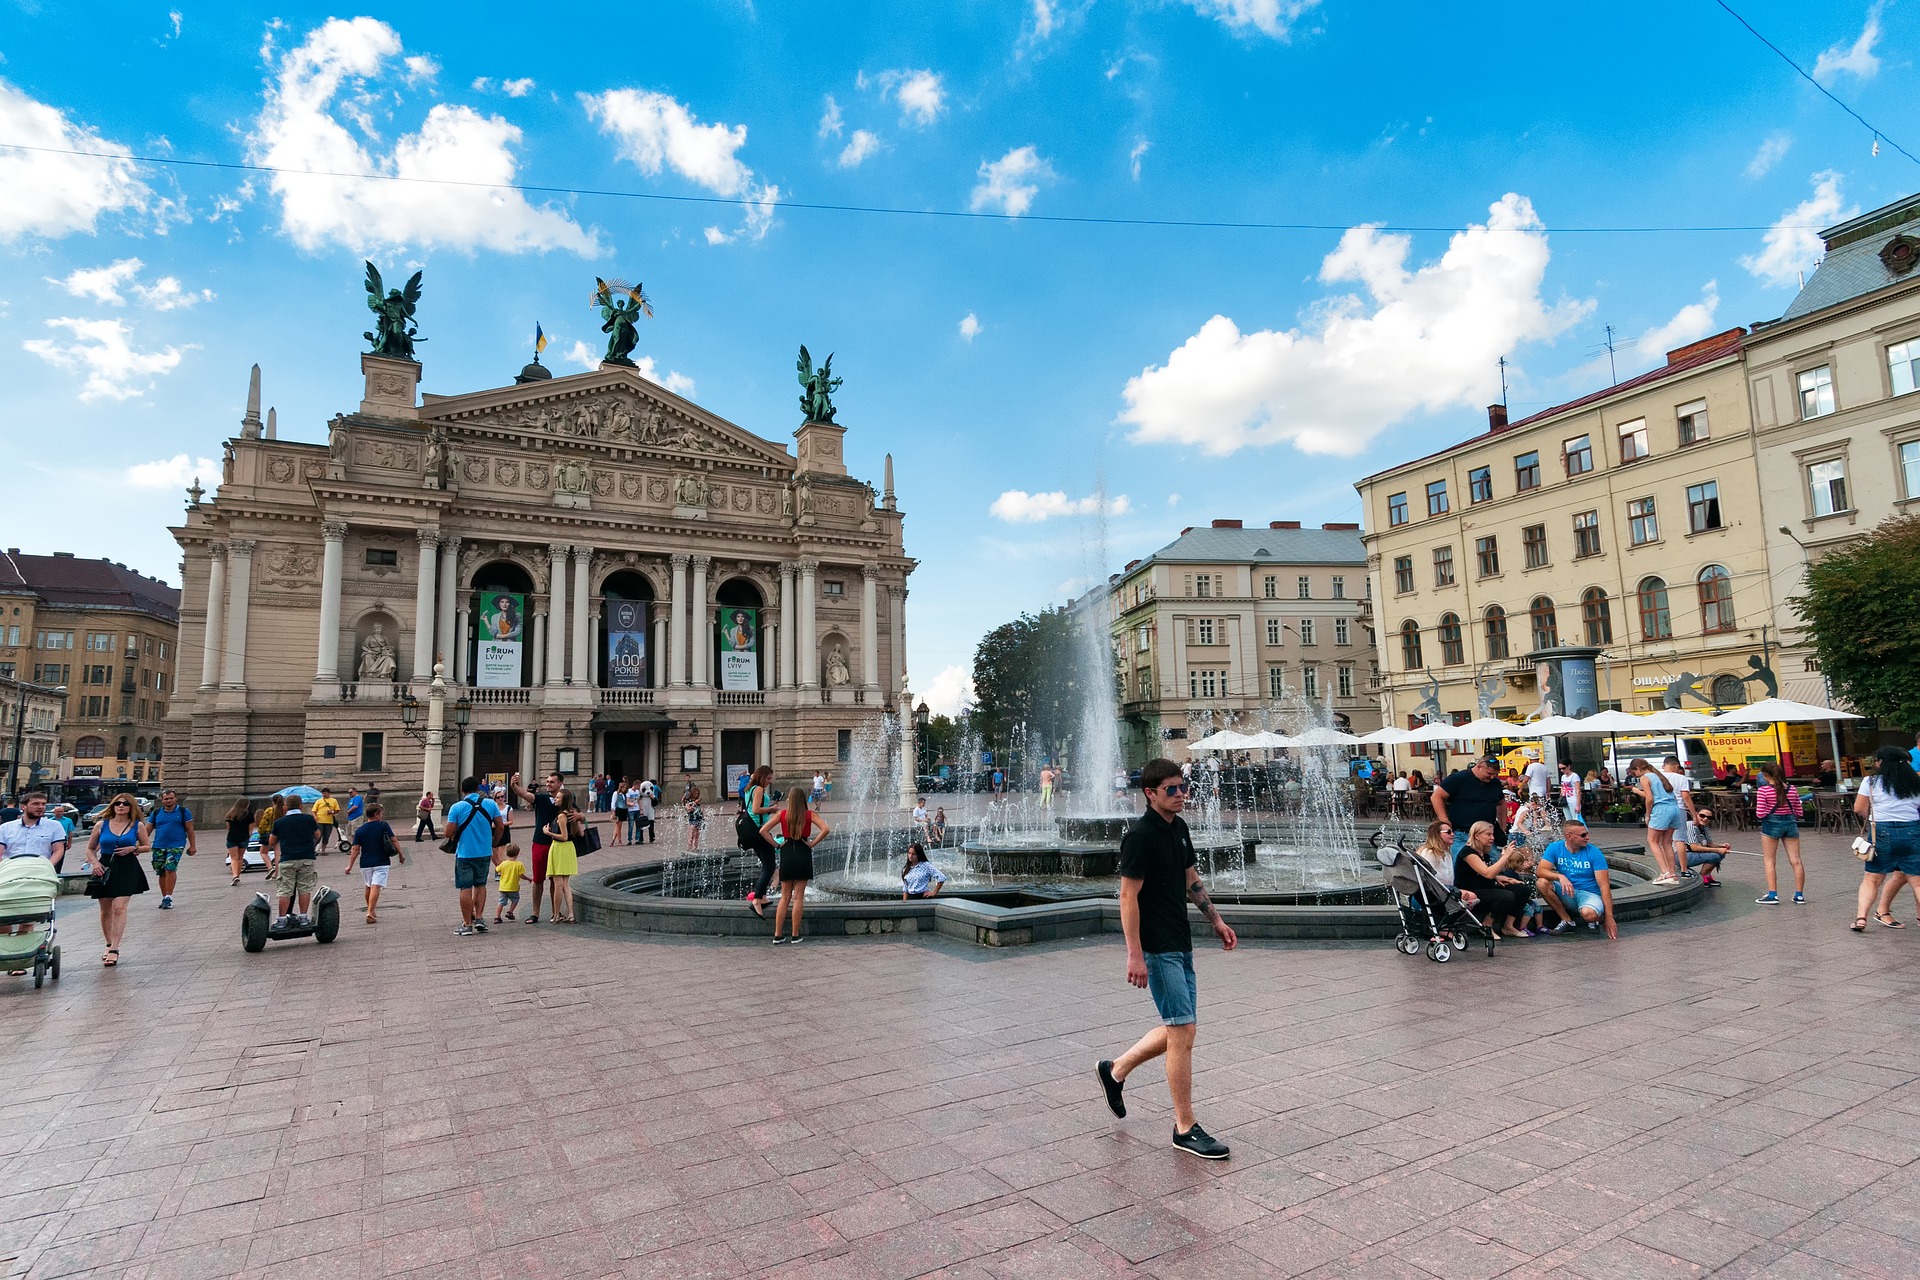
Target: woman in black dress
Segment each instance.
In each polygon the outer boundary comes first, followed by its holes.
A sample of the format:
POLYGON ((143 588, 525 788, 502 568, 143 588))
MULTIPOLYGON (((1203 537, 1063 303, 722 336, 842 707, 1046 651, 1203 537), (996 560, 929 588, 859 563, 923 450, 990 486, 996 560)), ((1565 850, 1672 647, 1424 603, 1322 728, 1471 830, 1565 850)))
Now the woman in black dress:
POLYGON ((250 802, 243 796, 237 800, 225 815, 226 835, 226 848, 229 859, 233 885, 239 884, 244 868, 244 856, 254 829, 254 815, 250 802))
POLYGON ((150 848, 148 830, 131 795, 121 794, 109 801, 107 810, 93 829, 86 849, 91 877, 85 892, 99 903, 102 933, 106 944, 103 966, 116 967, 119 957, 119 943, 124 937, 129 897, 147 892, 150 887, 139 856, 150 848))
POLYGON ((806 888, 814 874, 812 849, 831 830, 808 805, 807 797, 798 786, 788 788, 785 807, 773 813, 761 829, 761 834, 777 843, 781 894, 776 909, 774 943, 801 942, 801 922, 806 888), (790 938, 782 938, 781 931, 790 903, 793 911, 790 938))
POLYGON ((1521 846, 1511 845, 1496 857, 1494 851, 1495 829, 1491 823, 1479 820, 1470 828, 1468 840, 1455 861, 1455 880, 1458 888, 1478 896, 1480 910, 1486 923, 1506 937, 1531 937, 1516 923, 1525 916, 1529 895, 1528 888, 1508 872, 1519 859, 1521 846))

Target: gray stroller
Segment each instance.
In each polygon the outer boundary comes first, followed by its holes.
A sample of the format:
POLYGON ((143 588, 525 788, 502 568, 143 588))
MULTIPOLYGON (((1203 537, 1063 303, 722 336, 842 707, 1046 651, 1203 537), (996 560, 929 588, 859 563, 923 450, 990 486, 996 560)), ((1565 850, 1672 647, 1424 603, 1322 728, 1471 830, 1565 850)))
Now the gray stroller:
POLYGON ((1422 859, 1393 843, 1379 845, 1376 855, 1383 866, 1386 882, 1400 916, 1401 930, 1394 940, 1397 950, 1410 956, 1420 952, 1423 939, 1428 959, 1443 964, 1476 941, 1484 941, 1489 958, 1495 954, 1498 938, 1496 931, 1476 918, 1456 888, 1444 885, 1422 859))

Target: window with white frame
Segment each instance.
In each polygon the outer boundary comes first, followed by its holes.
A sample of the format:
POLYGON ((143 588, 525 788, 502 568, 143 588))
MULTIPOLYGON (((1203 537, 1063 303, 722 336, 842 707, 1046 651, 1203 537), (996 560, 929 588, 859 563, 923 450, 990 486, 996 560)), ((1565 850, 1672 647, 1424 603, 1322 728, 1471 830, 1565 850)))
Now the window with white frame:
POLYGON ((1152 673, 1150 669, 1141 669, 1137 674, 1138 697, 1142 700, 1148 700, 1152 698, 1153 692, 1153 686, 1152 673))
POLYGON ((1690 532, 1699 533, 1723 528, 1716 481, 1707 481, 1687 487, 1687 496, 1690 532))
POLYGON ((1831 367, 1824 365, 1801 372, 1798 376, 1801 418, 1809 419, 1834 413, 1836 406, 1831 367))
POLYGON ((1318 695, 1318 667, 1311 665, 1307 665, 1302 667, 1302 690, 1304 695, 1308 697, 1314 697, 1318 695))
POLYGON ((1657 541, 1659 537, 1655 499, 1650 496, 1628 501, 1627 510, 1631 545, 1637 546, 1646 545, 1657 541))
POLYGON ((1282 629, 1282 622, 1276 618, 1268 618, 1265 623, 1266 635, 1266 643, 1270 646, 1279 646, 1283 644, 1282 629))
POLYGON ((1197 574, 1195 580, 1198 598, 1210 598, 1213 594, 1213 576, 1209 574, 1197 574))
POLYGON ((1267 669, 1268 689, 1268 696, 1272 699, 1279 699, 1285 696, 1286 691, 1285 670, 1284 666, 1272 666, 1267 669))
POLYGON ((1299 635, 1300 643, 1304 646, 1316 644, 1315 631, 1315 620, 1311 618, 1302 618, 1299 624, 1299 635))
POLYGON ((1331 597, 1336 600, 1344 599, 1344 576, 1336 575, 1331 577, 1331 597))
POLYGON ((1226 672, 1213 669, 1189 669, 1190 697, 1197 699, 1210 699, 1224 696, 1226 692, 1226 672))
POLYGON ((1903 497, 1910 499, 1920 498, 1920 441, 1907 441, 1898 446, 1898 455, 1903 487, 1903 497))
POLYGON ((1812 516, 1816 518, 1849 511, 1844 459, 1831 459, 1809 465, 1807 471, 1812 516))
POLYGON ((1264 575, 1263 580, 1263 597, 1267 599, 1276 599, 1278 594, 1277 589, 1277 575, 1264 575))
POLYGON ((1433 548, 1434 584, 1436 588, 1451 586, 1454 582, 1454 567, 1451 545, 1433 548))
POLYGON ((1351 642, 1350 622, 1345 618, 1336 618, 1334 622, 1334 643, 1339 646, 1348 646, 1351 642))
POLYGON ((1648 431, 1645 419, 1638 419, 1619 426, 1620 451, 1622 463, 1630 463, 1649 456, 1648 431))
POLYGON ((94 652, 112 652, 115 647, 115 633, 92 633, 86 634, 85 645, 86 650, 94 652))
POLYGON ((1350 698, 1354 696, 1354 669, 1349 666, 1341 666, 1336 669, 1336 693, 1339 698, 1350 698))
POLYGON ((1149 626, 1144 624, 1136 627, 1136 652, 1148 652, 1151 646, 1151 631, 1149 626))
POLYGON ((1890 346, 1888 352, 1891 392, 1896 396, 1911 393, 1920 388, 1920 339, 1915 339, 1890 346))
POLYGON ((1215 620, 1211 618, 1196 619, 1197 645, 1211 645, 1215 643, 1215 620))
POLYGON ((1311 578, 1307 575, 1299 575, 1297 579, 1297 599, 1312 599, 1311 584, 1311 578))
POLYGON ((1679 444, 1684 447, 1709 439, 1709 423, 1707 405, 1703 398, 1676 407, 1676 413, 1679 444))

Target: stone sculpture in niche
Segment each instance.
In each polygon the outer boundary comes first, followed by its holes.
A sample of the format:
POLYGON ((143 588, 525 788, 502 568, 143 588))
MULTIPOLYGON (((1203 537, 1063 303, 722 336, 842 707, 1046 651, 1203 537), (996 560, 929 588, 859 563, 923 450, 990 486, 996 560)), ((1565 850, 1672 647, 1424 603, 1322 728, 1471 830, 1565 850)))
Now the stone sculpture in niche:
POLYGON ((362 644, 359 657, 358 679, 362 681, 393 681, 397 672, 397 665, 392 647, 385 637, 383 623, 376 621, 370 634, 362 644))
POLYGON ((836 643, 829 650, 826 656, 826 676, 828 685, 836 687, 844 687, 851 683, 851 673, 846 654, 842 646, 836 643))

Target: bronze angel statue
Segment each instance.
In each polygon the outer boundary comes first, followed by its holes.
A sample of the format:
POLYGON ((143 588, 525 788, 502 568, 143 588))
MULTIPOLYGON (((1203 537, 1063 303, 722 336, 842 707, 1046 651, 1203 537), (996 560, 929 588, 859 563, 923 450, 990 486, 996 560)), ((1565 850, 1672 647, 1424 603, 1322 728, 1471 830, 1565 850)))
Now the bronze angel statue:
POLYGON ((831 393, 842 385, 844 379, 834 378, 831 374, 832 353, 815 371, 807 348, 803 344, 799 350, 797 365, 798 381, 804 390, 799 400, 806 421, 832 424, 836 411, 831 399, 831 393))
POLYGON ((643 314, 649 317, 653 315, 652 305, 641 284, 627 285, 621 281, 609 282, 597 277, 593 302, 600 307, 603 320, 602 330, 611 336, 602 362, 635 367, 631 355, 638 341, 636 320, 643 314), (625 302, 616 301, 615 292, 624 293, 625 302))
POLYGON ((376 318, 375 330, 364 333, 363 337, 372 344, 372 355, 415 361, 414 343, 426 340, 418 338, 414 320, 416 305, 421 295, 422 272, 416 271, 402 289, 385 290, 379 270, 369 260, 366 264, 367 306, 376 318))

